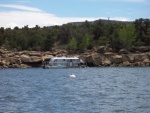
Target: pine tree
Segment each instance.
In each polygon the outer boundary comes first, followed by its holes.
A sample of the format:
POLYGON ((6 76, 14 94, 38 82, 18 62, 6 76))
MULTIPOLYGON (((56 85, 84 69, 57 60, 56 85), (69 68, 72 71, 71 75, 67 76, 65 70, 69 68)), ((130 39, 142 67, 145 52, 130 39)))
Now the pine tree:
POLYGON ((77 42, 75 38, 73 37, 72 37, 69 42, 68 48, 69 50, 73 50, 73 51, 77 50, 77 42))

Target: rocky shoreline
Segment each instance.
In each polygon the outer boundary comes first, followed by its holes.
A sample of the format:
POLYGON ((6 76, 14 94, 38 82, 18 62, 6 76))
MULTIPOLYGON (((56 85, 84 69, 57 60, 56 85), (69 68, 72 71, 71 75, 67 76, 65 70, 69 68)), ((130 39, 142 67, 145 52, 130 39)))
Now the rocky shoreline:
POLYGON ((96 48, 95 49, 86 51, 82 53, 72 54, 71 55, 68 51, 59 49, 53 49, 50 51, 44 52, 44 54, 39 51, 16 51, 18 52, 10 51, 6 50, 8 49, 1 48, 0 51, 0 68, 24 68, 41 67, 42 62, 41 55, 42 53, 44 56, 45 60, 47 60, 53 57, 58 56, 75 56, 80 58, 87 63, 88 66, 130 66, 150 66, 150 47, 133 47, 130 52, 123 49, 119 52, 117 53, 112 52, 111 48, 107 48, 104 46, 100 46, 96 48))

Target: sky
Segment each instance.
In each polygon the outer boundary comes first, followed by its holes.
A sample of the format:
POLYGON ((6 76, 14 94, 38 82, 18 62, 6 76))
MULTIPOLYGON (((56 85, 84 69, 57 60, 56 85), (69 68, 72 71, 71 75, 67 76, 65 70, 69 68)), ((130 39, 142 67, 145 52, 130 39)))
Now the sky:
POLYGON ((36 26, 37 25, 41 27, 45 26, 60 25, 72 22, 92 21, 100 19, 108 19, 112 20, 129 21, 133 21, 136 19, 142 18, 146 18, 150 19, 150 0, 0 0, 0 27, 9 28, 13 28, 17 26, 21 28, 27 25, 31 28, 36 26))

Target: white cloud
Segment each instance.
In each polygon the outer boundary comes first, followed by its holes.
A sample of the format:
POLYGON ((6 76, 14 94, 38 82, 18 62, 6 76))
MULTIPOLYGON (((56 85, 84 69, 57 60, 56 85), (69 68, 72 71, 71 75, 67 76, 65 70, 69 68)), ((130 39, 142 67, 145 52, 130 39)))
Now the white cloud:
POLYGON ((35 27, 35 25, 38 25, 42 27, 45 26, 57 25, 61 25, 69 22, 78 22, 88 20, 88 21, 92 21, 97 19, 99 18, 88 18, 84 17, 86 18, 76 17, 58 17, 52 14, 40 12, 35 12, 19 11, 12 11, 8 12, 0 12, 0 17, 1 15, 0 22, 0 27, 9 27, 14 28, 15 26, 22 27, 26 25, 29 25, 29 27, 35 27))
POLYGON ((40 12, 43 11, 37 8, 29 7, 21 5, 7 4, 0 4, 0 7, 12 8, 21 10, 30 11, 40 12))
MULTIPOLYGON (((22 9, 19 11, 10 11, 0 12, 0 27, 2 27, 9 28, 7 27, 13 28, 17 26, 20 27, 25 27, 23 26, 28 25, 30 27, 35 27, 35 25, 38 25, 42 27, 45 26, 57 25, 61 25, 70 22, 79 22, 87 20, 89 21, 93 21, 101 18, 102 19, 109 19, 106 17, 93 18, 85 17, 59 17, 53 14, 48 13, 44 12, 39 9, 30 7, 22 6, 19 5, 19 8, 18 5, 0 5, 1 6, 11 7, 19 9, 22 9), (24 10, 26 11, 21 11, 24 10)), ((117 17, 113 18, 109 18, 112 20, 116 20, 125 21, 131 20, 129 18, 117 17)))
POLYGON ((112 17, 114 18, 110 18, 110 20, 114 20, 125 21, 134 21, 132 19, 124 17, 112 17))

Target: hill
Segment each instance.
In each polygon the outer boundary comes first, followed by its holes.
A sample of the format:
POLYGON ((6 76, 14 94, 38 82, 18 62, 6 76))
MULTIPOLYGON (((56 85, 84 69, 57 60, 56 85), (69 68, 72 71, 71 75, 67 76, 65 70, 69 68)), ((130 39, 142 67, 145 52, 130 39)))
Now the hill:
MULTIPOLYGON (((104 24, 131 24, 135 21, 123 21, 111 20, 99 19, 100 20, 90 21, 86 21, 89 22, 91 24, 95 24, 100 21, 104 24)), ((83 22, 72 22, 67 24, 80 25, 84 24, 84 22, 83 22)))

